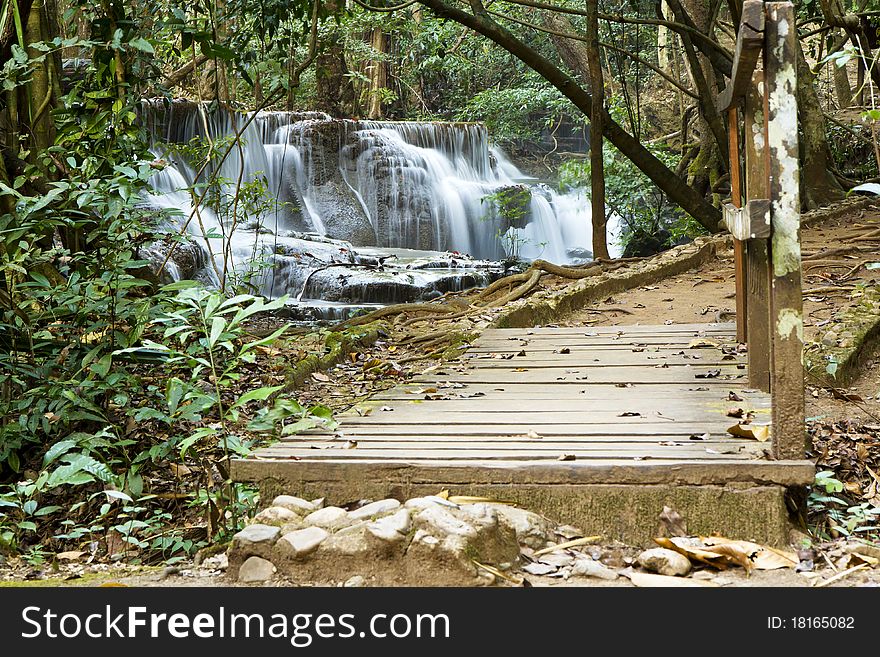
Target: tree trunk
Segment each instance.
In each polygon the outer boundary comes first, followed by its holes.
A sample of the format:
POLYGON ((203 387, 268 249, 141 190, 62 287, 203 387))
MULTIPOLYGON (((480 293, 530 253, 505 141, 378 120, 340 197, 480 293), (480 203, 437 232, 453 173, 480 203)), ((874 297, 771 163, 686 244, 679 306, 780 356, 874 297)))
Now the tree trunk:
MULTIPOLYGON (((846 65, 840 66, 833 62, 829 64, 831 66, 836 98, 839 109, 846 109, 850 107, 853 101, 853 93, 850 84, 846 65)), ((829 43, 828 52, 835 52, 847 39, 846 35, 842 35, 838 33, 833 35, 832 39, 829 43)))
MULTIPOLYGON (((727 133, 722 119, 717 110, 715 102, 717 87, 714 69, 705 55, 697 53, 688 34, 681 34, 691 81, 699 96, 699 113, 695 128, 700 137, 700 151, 689 169, 688 183, 703 195, 711 194, 717 182, 727 168, 727 133)), ((669 5, 677 21, 681 23, 690 22, 703 33, 708 32, 711 15, 706 0, 685 0, 685 5, 677 0, 669 0, 669 5)))
POLYGON ((839 183, 830 170, 832 159, 827 141, 825 120, 814 84, 815 77, 806 61, 802 48, 798 41, 797 52, 797 93, 798 111, 803 137, 800 143, 802 153, 801 174, 801 200, 810 209, 841 200, 845 195, 839 183))
MULTIPOLYGON (((515 56, 555 87, 581 111, 587 114, 592 112, 592 99, 589 93, 573 79, 541 54, 519 40, 508 30, 491 19, 478 0, 471 0, 471 6, 475 8, 475 15, 445 4, 444 0, 418 0, 424 5, 432 9, 439 16, 453 20, 482 34, 515 56)), ((604 109, 602 115, 604 134, 614 146, 675 202, 709 231, 716 232, 719 228, 721 213, 672 172, 636 139, 615 122, 604 109)))
MULTIPOLYGON (((565 65, 583 85, 587 91, 591 92, 590 55, 590 48, 586 42, 573 40, 554 34, 548 35, 560 58, 565 65)), ((569 19, 565 15, 550 11, 543 11, 541 15, 545 26, 557 32, 577 35, 577 31, 572 25, 569 19)), ((589 0, 588 4, 594 1, 589 0)))
MULTIPOLYGON (((335 117, 351 113, 354 94, 348 68, 346 63, 342 31, 334 25, 326 35, 322 37, 322 52, 317 56, 315 72, 316 78, 316 109, 322 110, 335 117)), ((333 11, 328 4, 328 10, 333 11)))
POLYGON ((388 52, 389 41, 387 35, 379 28, 374 28, 371 33, 370 40, 373 51, 382 54, 369 62, 368 67, 369 87, 368 118, 372 120, 382 119, 384 115, 383 104, 383 93, 387 86, 387 63, 381 56, 388 52))
POLYGON ((590 117, 591 201, 592 242, 594 258, 608 258, 605 198, 605 185, 603 151, 603 132, 604 88, 599 47, 598 30, 598 0, 588 0, 586 4, 587 12, 587 39, 589 75, 592 89, 592 99, 590 117))

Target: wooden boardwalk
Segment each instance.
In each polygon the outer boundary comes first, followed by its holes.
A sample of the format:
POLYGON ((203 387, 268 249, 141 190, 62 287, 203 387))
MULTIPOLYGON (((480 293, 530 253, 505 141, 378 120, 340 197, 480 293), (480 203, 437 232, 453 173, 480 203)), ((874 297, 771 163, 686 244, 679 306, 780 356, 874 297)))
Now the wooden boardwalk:
POLYGON ((727 414, 732 408, 753 414, 753 423, 770 423, 770 400, 767 394, 747 388, 744 354, 738 352, 733 324, 510 329, 487 329, 459 361, 443 365, 385 392, 341 415, 338 431, 294 435, 233 464, 236 479, 257 481, 266 476, 302 483, 375 481, 382 478, 449 485, 518 483, 642 483, 721 484, 744 481, 791 485, 812 478, 812 466, 806 462, 770 461, 770 443, 734 437, 727 430, 739 421, 727 414))

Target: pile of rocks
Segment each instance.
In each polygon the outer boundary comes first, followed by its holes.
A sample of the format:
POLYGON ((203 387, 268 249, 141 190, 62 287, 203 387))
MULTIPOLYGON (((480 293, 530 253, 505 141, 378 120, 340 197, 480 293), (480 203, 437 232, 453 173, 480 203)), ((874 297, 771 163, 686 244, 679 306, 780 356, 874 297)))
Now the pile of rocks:
POLYGON ((282 494, 255 517, 253 523, 235 535, 228 555, 230 576, 244 583, 265 581, 278 574, 295 583, 395 585, 475 585, 491 583, 495 577, 490 570, 508 571, 518 564, 522 546, 537 550, 553 543, 555 525, 537 514, 503 504, 489 503, 460 504, 435 496, 414 498, 403 503, 394 499, 385 499, 365 504, 351 510, 325 505, 322 499, 311 501, 282 494))

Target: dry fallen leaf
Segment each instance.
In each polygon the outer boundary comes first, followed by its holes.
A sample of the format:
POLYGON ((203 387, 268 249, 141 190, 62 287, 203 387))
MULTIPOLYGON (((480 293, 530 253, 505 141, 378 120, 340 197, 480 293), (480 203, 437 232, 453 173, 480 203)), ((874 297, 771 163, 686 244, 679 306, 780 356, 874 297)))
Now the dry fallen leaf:
POLYGON ((706 564, 721 570, 726 569, 730 563, 730 559, 725 555, 714 552, 704 549, 699 539, 692 537, 677 536, 672 538, 660 537, 653 539, 659 546, 676 551, 693 561, 706 564))
POLYGON ((629 578, 634 586, 641 587, 720 587, 717 583, 710 581, 688 578, 645 573, 635 571, 627 572, 623 571, 622 575, 629 578))
POLYGON ((719 343, 714 341, 703 339, 695 339, 690 342, 688 346, 689 349, 710 348, 715 348, 719 347, 719 343))
POLYGON ((742 438, 753 439, 762 442, 766 442, 770 436, 770 429, 769 425, 741 424, 737 424, 726 429, 731 435, 742 438))
POLYGON ((311 376, 315 381, 324 382, 329 382, 331 377, 321 372, 314 372, 311 376))
POLYGON ((88 553, 81 551, 66 551, 55 554, 56 560, 67 561, 74 561, 88 553))

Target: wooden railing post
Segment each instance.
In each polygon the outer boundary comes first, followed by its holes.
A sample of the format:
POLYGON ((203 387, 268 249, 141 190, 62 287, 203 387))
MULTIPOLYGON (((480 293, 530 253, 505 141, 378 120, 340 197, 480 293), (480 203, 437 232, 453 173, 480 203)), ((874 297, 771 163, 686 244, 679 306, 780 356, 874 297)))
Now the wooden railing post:
MULTIPOLYGON (((746 273, 747 278, 748 314, 747 318, 749 386, 766 392, 770 390, 771 345, 770 338, 770 288, 769 241, 765 238, 755 238, 748 242, 748 249, 746 273)), ((748 199, 770 199, 769 166, 769 151, 767 147, 767 124, 765 118, 767 94, 763 93, 764 75, 760 69, 754 73, 752 89, 746 94, 744 115, 745 131, 744 145, 746 177, 745 186, 748 199)))
MULTIPOLYGON (((747 301, 747 270, 746 266, 747 254, 747 242, 739 239, 734 238, 734 250, 736 306, 737 341, 743 343, 748 340, 747 323, 748 308, 747 301)), ((728 111, 728 126, 729 172, 731 192, 731 202, 737 208, 742 208, 742 194, 739 137, 739 113, 737 107, 733 106, 728 111)))
POLYGON ((766 2, 765 54, 764 56, 768 103, 767 143, 770 154, 770 189, 772 230, 770 247, 771 281, 771 332, 772 362, 771 375, 773 456, 778 459, 803 459, 805 450, 803 366, 802 362, 803 338, 799 179, 798 126, 796 91, 796 25, 793 5, 789 2, 766 2))

